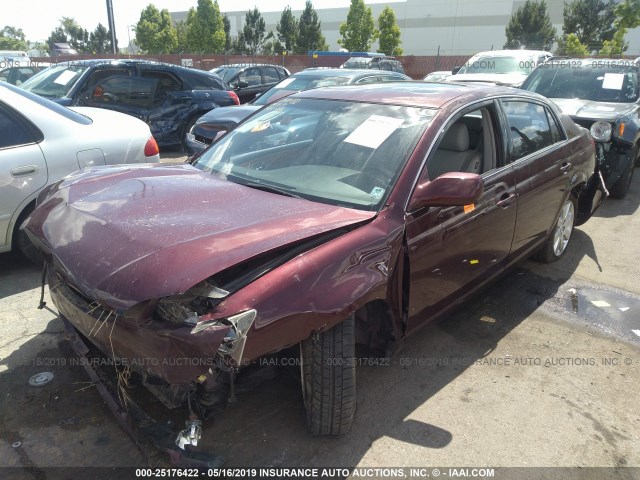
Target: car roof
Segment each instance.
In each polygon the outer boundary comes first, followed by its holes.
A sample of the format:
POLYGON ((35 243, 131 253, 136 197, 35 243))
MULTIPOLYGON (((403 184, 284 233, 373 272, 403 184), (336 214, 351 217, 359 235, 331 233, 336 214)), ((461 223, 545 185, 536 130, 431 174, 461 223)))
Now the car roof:
POLYGON ((311 75, 318 75, 319 73, 326 74, 326 76, 339 77, 350 77, 358 75, 377 75, 381 74, 386 75, 402 75, 402 72, 397 72, 385 70, 359 69, 331 68, 321 67, 313 67, 291 74, 296 77, 311 75))
POLYGON ((221 68, 243 68, 259 66, 266 66, 284 68, 280 65, 265 63, 236 63, 234 64, 225 64, 214 67, 214 69, 221 68))
POLYGON ((494 96, 506 96, 517 95, 521 97, 542 100, 546 100, 540 95, 518 89, 487 84, 449 83, 442 83, 414 81, 410 82, 391 82, 374 84, 325 87, 298 92, 290 97, 344 100, 350 101, 431 108, 439 108, 450 101, 468 96, 468 100, 480 99, 494 96))
POLYGON ((551 52, 540 50, 510 50, 495 50, 480 52, 473 55, 472 57, 490 56, 501 57, 529 57, 535 55, 547 55, 551 56, 551 52))

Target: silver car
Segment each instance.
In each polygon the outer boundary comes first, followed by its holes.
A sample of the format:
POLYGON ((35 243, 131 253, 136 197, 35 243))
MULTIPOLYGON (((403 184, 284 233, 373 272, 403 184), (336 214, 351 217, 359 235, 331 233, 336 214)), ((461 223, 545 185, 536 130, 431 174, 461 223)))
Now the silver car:
POLYGON ((0 83, 0 253, 10 251, 15 244, 29 258, 36 259, 26 236, 18 229, 23 221, 34 208, 37 196, 43 189, 73 172, 86 167, 127 163, 159 162, 158 147, 147 124, 133 117, 105 109, 82 107, 70 109, 6 83, 0 83))

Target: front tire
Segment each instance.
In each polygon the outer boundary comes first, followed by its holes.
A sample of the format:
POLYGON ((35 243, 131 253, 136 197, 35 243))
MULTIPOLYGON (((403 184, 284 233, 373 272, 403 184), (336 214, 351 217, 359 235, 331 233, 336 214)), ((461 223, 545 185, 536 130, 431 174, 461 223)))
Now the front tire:
POLYGON ((308 339, 301 342, 301 367, 302 385, 307 427, 313 435, 340 435, 348 432, 353 422, 356 406, 355 365, 355 321, 352 314, 348 319, 325 332, 315 333, 308 339))
POLYGON ((610 196, 615 199, 624 199, 628 192, 635 167, 637 161, 638 153, 638 147, 636 146, 633 151, 631 159, 629 161, 629 165, 627 169, 619 178, 616 182, 609 190, 610 196))
POLYGON ((561 208, 556 222, 550 236, 548 237, 543 246, 535 255, 535 259, 544 263, 551 263, 560 259, 566 251, 575 225, 576 213, 576 202, 572 195, 565 202, 561 208))

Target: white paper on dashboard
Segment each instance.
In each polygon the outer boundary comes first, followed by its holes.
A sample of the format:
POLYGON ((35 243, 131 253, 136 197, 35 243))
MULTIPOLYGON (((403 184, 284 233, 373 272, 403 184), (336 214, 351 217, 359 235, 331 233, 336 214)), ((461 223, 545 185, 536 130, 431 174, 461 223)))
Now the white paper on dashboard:
POLYGON ((602 87, 604 89, 621 90, 623 85, 625 74, 615 73, 605 73, 603 82, 602 87))
POLYGON ((71 70, 67 70, 63 72, 54 80, 54 83, 61 85, 65 85, 69 83, 70 80, 76 76, 76 72, 70 71, 71 70))
POLYGON ((374 149, 378 148, 405 120, 396 118, 377 115, 372 115, 360 125, 344 140, 345 142, 355 144, 374 149))

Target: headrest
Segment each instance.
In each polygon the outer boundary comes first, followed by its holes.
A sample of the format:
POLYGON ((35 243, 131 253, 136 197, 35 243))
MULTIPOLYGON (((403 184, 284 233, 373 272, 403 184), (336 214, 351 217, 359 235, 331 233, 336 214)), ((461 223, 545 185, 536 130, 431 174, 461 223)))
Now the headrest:
POLYGON ((445 149, 460 152, 467 151, 469 148, 469 135, 467 127, 464 123, 455 123, 447 131, 438 149, 445 149))

